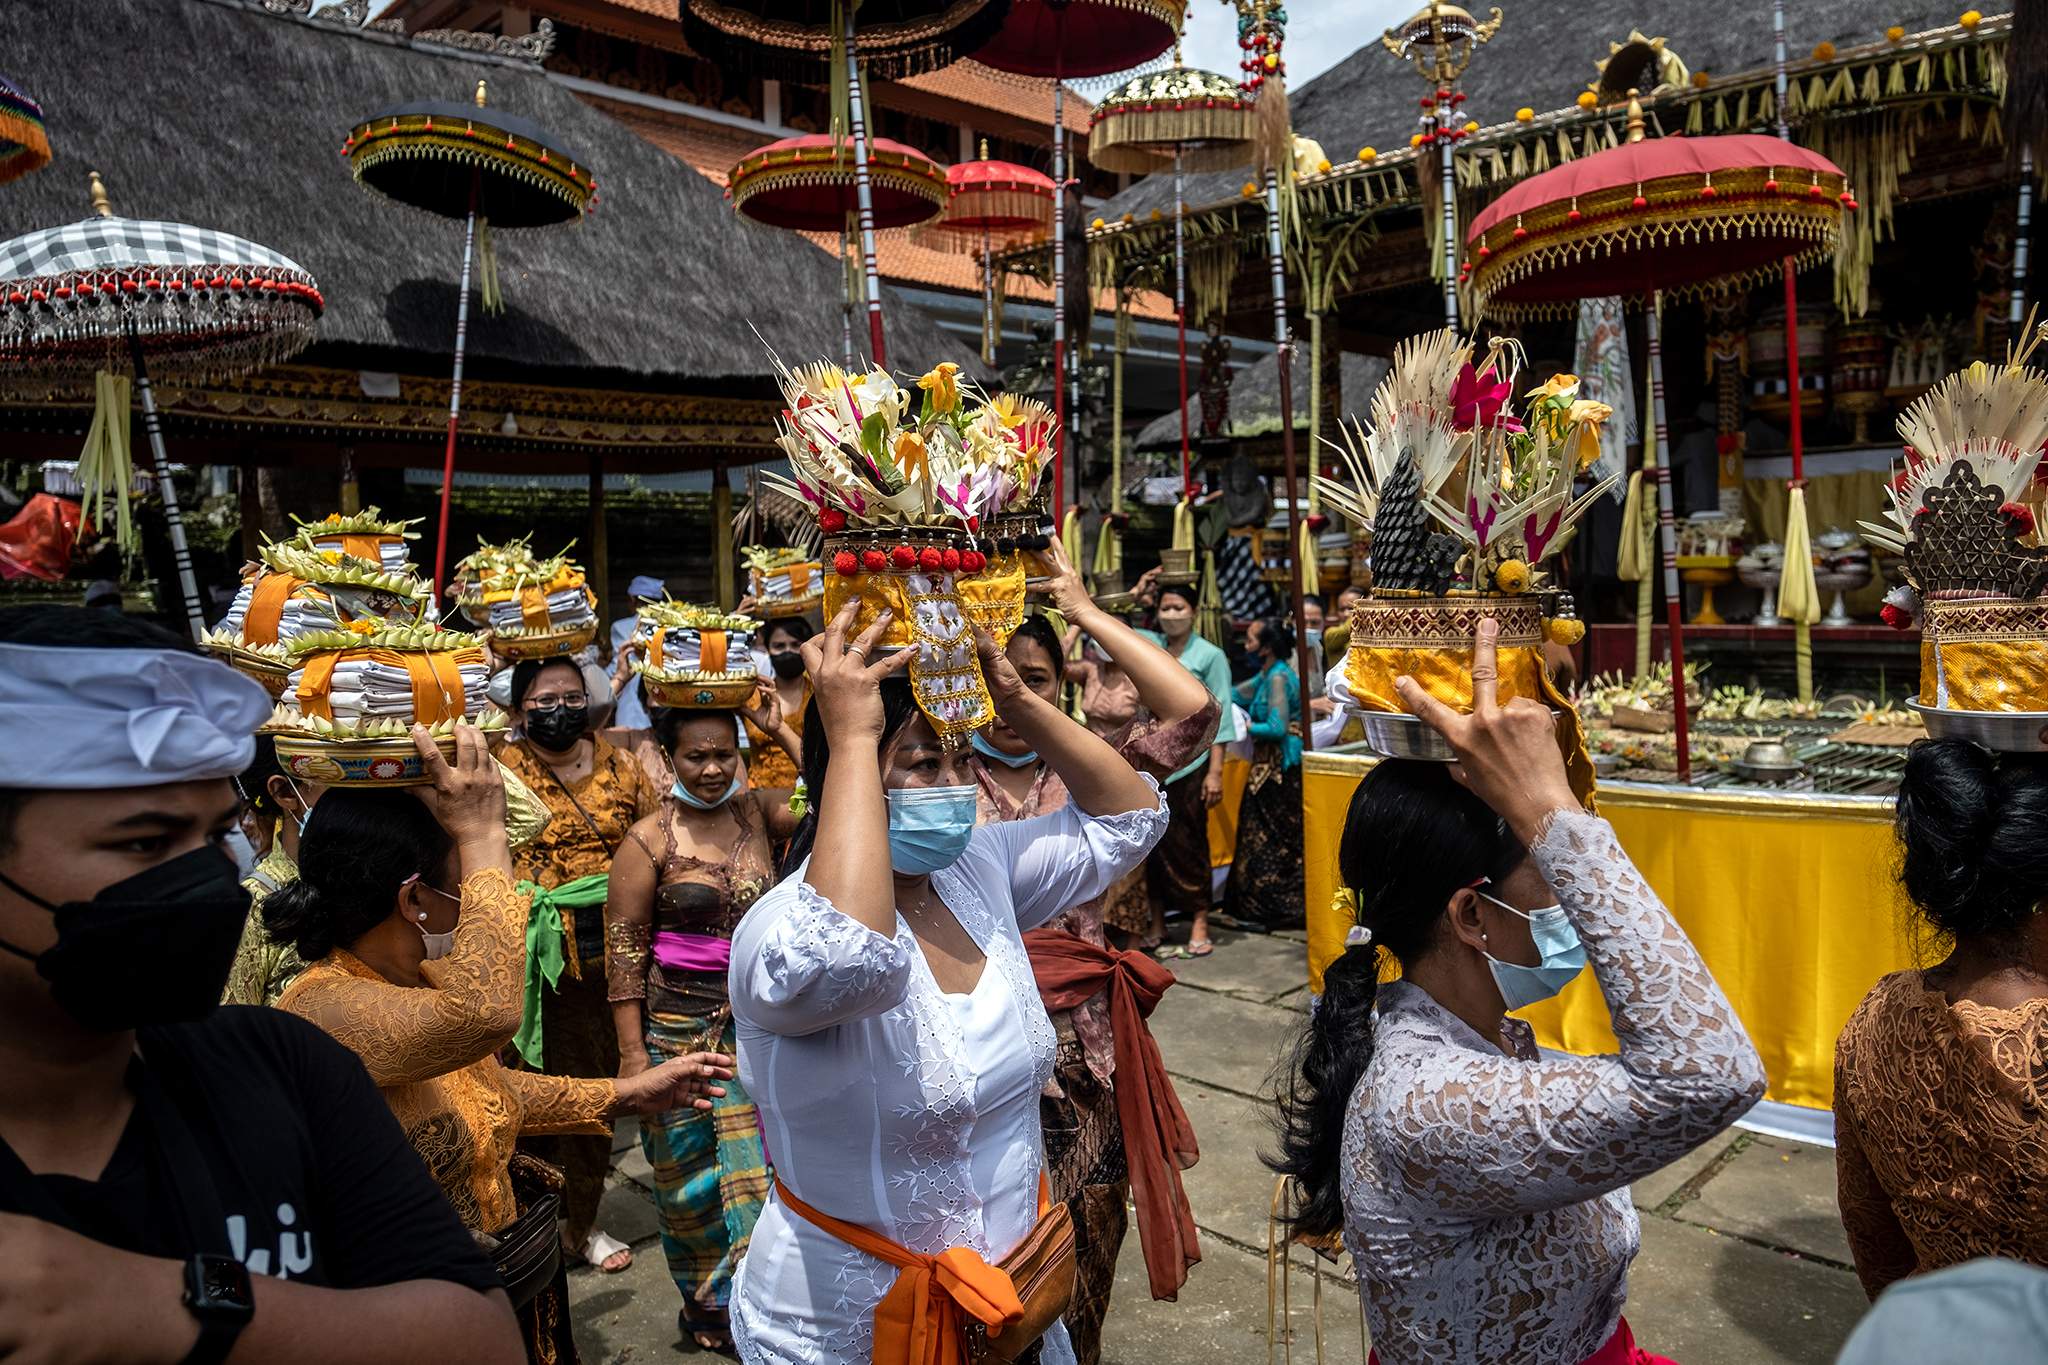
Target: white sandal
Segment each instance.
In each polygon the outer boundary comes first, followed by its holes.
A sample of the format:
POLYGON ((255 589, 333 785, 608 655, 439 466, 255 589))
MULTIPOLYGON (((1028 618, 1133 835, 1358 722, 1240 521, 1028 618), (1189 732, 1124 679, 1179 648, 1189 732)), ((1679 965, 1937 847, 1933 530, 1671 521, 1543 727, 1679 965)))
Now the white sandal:
POLYGON ((630 1247, 600 1230, 593 1229, 582 1248, 581 1255, 586 1262, 603 1273, 619 1273, 631 1267, 633 1254, 630 1247), (604 1263, 623 1252, 626 1257, 625 1263, 617 1266, 608 1266, 604 1263))

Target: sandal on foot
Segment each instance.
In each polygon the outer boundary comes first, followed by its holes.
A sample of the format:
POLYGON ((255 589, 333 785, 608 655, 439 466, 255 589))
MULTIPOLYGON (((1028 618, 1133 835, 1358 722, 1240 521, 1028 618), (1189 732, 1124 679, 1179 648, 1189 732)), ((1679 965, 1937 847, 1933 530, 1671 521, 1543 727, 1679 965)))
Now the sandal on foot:
POLYGON ((1192 959, 1207 957, 1213 953, 1215 945, 1212 940, 1204 940, 1198 943, 1191 942, 1183 949, 1181 956, 1192 959))
POLYGON ((630 1248, 603 1231, 593 1229, 579 1254, 585 1262, 606 1274, 616 1274, 630 1268, 633 1262, 633 1254, 630 1248))
POLYGON ((735 1351, 728 1317, 722 1314, 701 1318, 694 1318, 687 1307, 679 1310, 677 1324, 679 1335, 686 1338, 702 1351, 731 1356, 735 1351))

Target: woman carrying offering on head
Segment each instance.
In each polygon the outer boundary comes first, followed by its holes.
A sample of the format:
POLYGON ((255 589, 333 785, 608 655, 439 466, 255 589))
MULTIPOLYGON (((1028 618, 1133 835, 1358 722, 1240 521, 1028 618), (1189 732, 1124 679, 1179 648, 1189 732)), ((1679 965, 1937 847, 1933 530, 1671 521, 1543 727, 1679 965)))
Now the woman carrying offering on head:
MULTIPOLYGON (((560 1188, 560 1174, 512 1150, 521 1133, 584 1133, 609 1137, 613 1116, 712 1102, 731 1067, 730 1056, 698 1052, 621 1081, 559 1077, 505 1069, 494 1055, 512 1036, 520 1021, 527 910, 511 882, 502 779, 479 732, 459 724, 451 762, 419 728, 414 738, 434 785, 410 790, 329 789, 315 808, 300 846, 300 876, 265 902, 266 928, 308 963, 279 999, 279 1007, 318 1024, 358 1055, 466 1227, 490 1239, 506 1231, 529 1201, 560 1188)), ((558 1267, 554 1281, 518 1307, 530 1360, 574 1361, 565 1282, 558 1267)))
POLYGON ((1301 756, 1302 692, 1291 662, 1296 650, 1292 625, 1277 616, 1251 623, 1246 632, 1246 649, 1258 668, 1256 674, 1236 688, 1236 697, 1247 713, 1249 737, 1253 740, 1253 759, 1238 822, 1236 848, 1222 895, 1228 923, 1256 932, 1299 927, 1304 923, 1301 756))
MULTIPOLYGON (((552 818, 540 836, 519 850, 513 864, 520 884, 534 888, 533 915, 542 918, 542 948, 525 966, 538 991, 538 1018, 527 1018, 513 1044, 528 1064, 551 1075, 609 1079, 618 1072, 618 1054, 605 978, 603 913, 609 864, 632 824, 655 810, 659 798, 634 759, 590 731, 590 700, 583 671, 569 658, 520 661, 513 670, 510 699, 520 738, 500 746, 497 757, 547 805, 552 818)), ((608 1135, 544 1138, 529 1145, 534 1154, 564 1169, 564 1242, 570 1253, 610 1273, 630 1267, 632 1251, 594 1225, 611 1152, 608 1135)))
POLYGON ((1041 1155, 1039 1096, 1053 1075, 1057 1041, 1034 983, 1022 933, 1099 894, 1150 851, 1167 819, 1155 785, 1027 686, 987 635, 977 635, 979 666, 999 717, 1067 786, 1068 804, 1035 818, 976 827, 976 788, 964 753, 944 747, 900 674, 916 651, 879 652, 891 613, 848 642, 860 602, 850 599, 823 634, 803 646, 815 696, 804 751, 810 808, 791 845, 791 871, 739 924, 729 979, 747 1090, 755 1098, 777 1175, 734 1289, 733 1328, 742 1360, 755 1363, 950 1361, 968 1329, 1029 1334, 1000 1343, 1007 1356, 1041 1334, 1044 1361, 1072 1360, 1064 1329, 1036 1315, 1065 1308, 995 1267, 1040 1230, 1053 1239, 1066 1215, 1051 1199, 1041 1155))
MULTIPOLYGON (((656 1063, 702 1050, 735 1051, 727 978, 733 930, 774 879, 772 845, 795 831, 787 792, 746 787, 732 710, 660 707, 654 727, 675 777, 658 810, 634 825, 612 866, 606 916, 607 970, 623 1078, 638 1075, 656 1063)), ((683 1301, 680 1329, 705 1349, 727 1350, 732 1279, 770 1186, 754 1102, 735 1080, 709 1110, 682 1106, 641 1122, 639 1138, 653 1173, 664 1252, 683 1301)))
POLYGON ((272 1005, 304 965, 293 950, 273 939, 263 927, 261 909, 268 896, 297 877, 298 845, 312 805, 323 789, 318 783, 296 781, 278 767, 273 736, 260 733, 255 737, 256 758, 235 781, 244 802, 243 824, 246 830, 253 820, 259 825, 252 840, 261 857, 243 884, 251 897, 250 909, 221 1004, 272 1005))
POLYGON ((809 621, 800 616, 784 616, 766 620, 760 635, 773 675, 763 683, 772 683, 773 710, 765 696, 756 711, 747 713, 748 781, 752 787, 787 790, 794 787, 799 774, 801 730, 811 690, 803 668, 802 645, 815 633, 809 621), (793 753, 774 725, 762 723, 771 719, 787 726, 799 745, 793 753))
POLYGON ((1293 1177, 1299 1197, 1296 1230, 1319 1235, 1342 1229, 1354 1263, 1378 1363, 1513 1361, 1520 1365, 1647 1365, 1620 1313, 1640 1235, 1628 1185, 1712 1138, 1762 1096, 1765 1078, 1757 1052, 1697 952, 1623 852, 1609 824, 1581 809, 1568 783, 1550 710, 1527 698, 1496 705, 1498 622, 1481 624, 1471 669, 1473 712, 1461 716, 1401 677, 1401 701, 1448 742, 1456 764, 1383 760, 1361 781, 1347 816, 1338 862, 1358 915, 1344 953, 1331 964, 1281 1097, 1281 1149, 1275 1168, 1293 1177), (1618 1055, 1583 1057, 1539 1054, 1527 1025, 1505 1013, 1554 995, 1590 961, 1622 1047, 1618 1055), (1380 984, 1385 966, 1398 965, 1402 979, 1380 984))
POLYGON ((1859 1278, 1872 1298, 1897 1279, 1985 1256, 2048 1265, 2048 1225, 2040 1195, 2048 1174, 2048 939, 2041 901, 2048 856, 2048 757, 1985 749, 1965 739, 1921 741, 1910 750, 1897 798, 1897 829, 1903 849, 1901 882, 1917 914, 1948 953, 1935 967, 1887 975, 1874 986, 1845 1027, 1837 1045, 1834 1101, 1839 1205, 1859 1278))
MULTIPOLYGON (((1162 967, 1112 951, 1104 934, 1104 909, 1133 887, 1143 901, 1146 871, 1140 866, 1100 898, 1075 905, 1025 936, 1039 988, 1059 1039, 1059 1064, 1041 1105, 1054 1198, 1068 1205, 1075 1224, 1078 1276, 1074 1303, 1064 1318, 1080 1365, 1096 1361, 1120 1248, 1128 1226, 1126 1200, 1135 1185, 1154 1297, 1171 1299, 1196 1261, 1195 1230, 1177 1172, 1196 1160, 1195 1138, 1162 1071, 1144 1064, 1158 1055, 1142 1019, 1173 979, 1162 967), (1126 1159, 1132 1144, 1119 1112, 1139 1117, 1136 1156, 1126 1159), (1130 1011, 1112 1009, 1112 990, 1135 992, 1130 1011), (1160 1130, 1155 1117, 1161 1107, 1174 1117, 1160 1130)), ((1044 591, 1073 628, 1086 634, 1132 687, 1137 711, 1103 739, 1131 767, 1160 781, 1208 749, 1220 709, 1198 678, 1093 601, 1057 541, 1044 553, 1053 571, 1044 591)), ((980 824, 1022 820, 1063 809, 1070 796, 1062 777, 1010 726, 1000 719, 972 738, 980 824)), ((1061 644, 1044 616, 1027 616, 1004 651, 1025 687, 1056 708, 1062 678, 1061 644)))

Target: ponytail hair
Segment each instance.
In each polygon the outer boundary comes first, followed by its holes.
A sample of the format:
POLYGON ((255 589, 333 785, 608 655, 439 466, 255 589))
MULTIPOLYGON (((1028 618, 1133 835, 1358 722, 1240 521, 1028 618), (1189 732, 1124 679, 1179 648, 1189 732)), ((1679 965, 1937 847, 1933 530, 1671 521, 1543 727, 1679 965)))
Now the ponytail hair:
MULTIPOLYGON (((829 736, 814 694, 804 712, 801 777, 807 808, 789 842, 781 864, 780 873, 786 878, 809 856, 815 842, 830 756, 829 736)), ((890 675, 879 683, 884 716, 879 746, 885 748, 895 736, 919 711, 910 681, 901 675, 890 675)))
POLYGON ((1299 1195, 1289 1223, 1296 1232, 1322 1237, 1343 1227, 1341 1146, 1353 1096, 1373 1055, 1377 992, 1385 953, 1405 970, 1435 947, 1450 897, 1481 879, 1502 880, 1524 861, 1527 852, 1488 806, 1452 779, 1447 764, 1386 759, 1365 774, 1350 803, 1339 849, 1339 871, 1355 902, 1356 922, 1370 934, 1370 942, 1350 944, 1324 971, 1323 990, 1277 1084, 1279 1155, 1264 1159, 1271 1169, 1293 1178, 1299 1195))
POLYGON ((325 792, 313 806, 300 840, 297 878, 270 893, 262 902, 263 923, 273 939, 291 946, 305 963, 313 963, 339 946, 347 947, 394 912, 401 887, 414 876, 436 884, 454 844, 431 810, 410 791, 339 787, 325 792))

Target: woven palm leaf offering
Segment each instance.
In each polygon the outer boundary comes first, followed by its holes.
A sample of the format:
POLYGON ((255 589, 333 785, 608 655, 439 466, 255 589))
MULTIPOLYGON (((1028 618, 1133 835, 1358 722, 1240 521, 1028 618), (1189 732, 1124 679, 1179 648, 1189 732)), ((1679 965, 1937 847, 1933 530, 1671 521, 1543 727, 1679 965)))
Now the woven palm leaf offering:
POLYGON ((453 758, 455 724, 463 720, 485 731, 503 731, 509 720, 485 697, 489 671, 482 641, 476 636, 425 625, 377 629, 365 621, 346 628, 311 632, 292 641, 289 679, 270 725, 280 766, 292 776, 331 785, 372 786, 420 785, 430 781, 410 734, 415 723, 426 726, 445 758, 453 758))
POLYGON ((1372 402, 1369 429, 1353 418, 1334 444, 1349 474, 1348 481, 1316 476, 1325 503, 1372 537, 1370 594, 1352 608, 1347 656, 1328 675, 1330 694, 1360 711, 1372 747, 1390 757, 1450 759, 1442 739, 1403 709, 1394 680, 1407 675, 1445 705, 1470 712, 1472 645, 1481 619, 1498 620, 1498 697, 1537 699, 1559 713, 1559 739, 1575 791, 1590 802, 1594 777, 1577 714, 1549 679, 1541 651, 1545 638, 1569 645, 1584 635, 1568 595, 1552 589, 1541 565, 1562 546, 1586 509, 1615 485, 1618 475, 1576 492, 1576 480, 1598 455, 1598 429, 1610 409, 1578 397, 1578 379, 1563 374, 1528 390, 1519 417, 1510 400, 1525 383, 1516 343, 1496 340, 1481 357, 1450 328, 1403 341, 1372 402))
POLYGON ((644 605, 637 613, 638 623, 630 647, 638 653, 634 668, 652 705, 701 709, 730 709, 750 702, 761 680, 752 654, 759 623, 752 617, 723 612, 717 609, 669 600, 644 605))
POLYGON ((959 380, 956 365, 940 364, 907 390, 881 369, 856 374, 823 362, 780 373, 785 402, 779 443, 790 459, 794 478, 766 475, 771 485, 815 510, 825 549, 824 614, 831 619, 850 598, 860 604, 855 631, 864 630, 886 609, 894 616, 878 648, 917 650, 908 672, 918 701, 944 743, 955 746, 994 717, 970 627, 978 623, 1002 643, 1023 619, 1026 552, 1042 528, 1034 497, 1051 449, 1052 415, 1041 403, 1006 395, 990 401, 959 380))
POLYGON ((496 656, 514 661, 555 657, 573 653, 592 643, 598 626, 595 595, 588 587, 583 569, 564 553, 548 558, 537 557, 525 538, 500 545, 483 544, 458 564, 450 587, 462 616, 478 629, 496 656))
POLYGON ((750 589, 762 618, 802 615, 820 608, 824 597, 824 568, 815 551, 796 548, 749 545, 742 552, 749 571, 750 589))
POLYGON ((298 520, 299 529, 290 542, 318 553, 335 551, 376 564, 390 573, 418 575, 411 558, 411 542, 419 537, 413 529, 422 519, 384 519, 379 508, 372 506, 354 514, 334 513, 318 521, 298 520))
POLYGON ((1904 449, 1903 466, 1890 481, 1887 521, 1861 524, 1871 546, 1904 556, 1906 582, 1886 596, 1882 617, 1897 628, 1921 628, 1921 692, 1908 706, 1920 714, 1931 737, 1965 737, 1998 751, 2048 752, 2048 552, 2038 528, 2042 491, 2036 479, 2048 433, 2048 375, 2026 363, 2048 333, 2030 317, 2021 343, 2001 366, 1978 362, 1944 379, 1911 405, 1897 422, 1904 449))
MULTIPOLYGON (((262 684, 275 696, 284 691, 295 644, 308 635, 345 630, 361 631, 416 626, 426 617, 431 590, 401 557, 398 568, 385 568, 386 531, 324 532, 331 522, 308 525, 292 540, 264 545, 257 561, 245 567, 241 585, 226 615, 201 641, 210 652, 262 684), (342 548, 313 548, 315 543, 336 538, 355 542, 378 557, 363 557, 342 548)), ((403 523, 381 523, 401 529, 388 533, 403 544, 403 523)))

